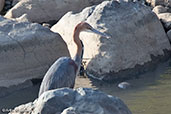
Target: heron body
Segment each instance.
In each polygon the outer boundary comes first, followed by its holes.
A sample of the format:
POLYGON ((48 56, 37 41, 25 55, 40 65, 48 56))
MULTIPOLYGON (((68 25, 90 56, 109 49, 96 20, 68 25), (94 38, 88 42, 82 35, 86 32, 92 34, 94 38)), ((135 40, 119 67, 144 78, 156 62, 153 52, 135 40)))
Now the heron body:
POLYGON ((45 76, 42 82, 39 93, 39 97, 44 91, 55 89, 57 88, 68 87, 73 88, 75 83, 75 78, 78 72, 79 68, 79 67, 76 62, 69 57, 62 57, 60 58, 50 67, 45 76))
POLYGON ((82 56, 83 56, 83 44, 80 39, 79 36, 80 32, 90 26, 89 24, 85 23, 79 23, 75 28, 73 36, 73 39, 77 47, 77 51, 75 56, 72 60, 70 57, 62 57, 57 60, 49 69, 45 75, 41 84, 39 92, 39 96, 44 92, 48 90, 50 90, 58 88, 67 87, 73 88, 75 83, 75 78, 80 68, 82 56))
POLYGON ((81 22, 75 27, 73 35, 73 40, 77 47, 76 50, 77 50, 74 58, 72 59, 69 57, 62 57, 57 60, 49 69, 45 75, 41 84, 39 92, 39 96, 44 92, 48 90, 56 89, 57 88, 68 87, 72 88, 74 87, 76 75, 77 75, 80 68, 81 63, 83 55, 83 44, 80 39, 79 36, 80 32, 86 30, 90 30, 94 32, 95 33, 105 36, 106 35, 96 30, 87 23, 85 22, 81 22))

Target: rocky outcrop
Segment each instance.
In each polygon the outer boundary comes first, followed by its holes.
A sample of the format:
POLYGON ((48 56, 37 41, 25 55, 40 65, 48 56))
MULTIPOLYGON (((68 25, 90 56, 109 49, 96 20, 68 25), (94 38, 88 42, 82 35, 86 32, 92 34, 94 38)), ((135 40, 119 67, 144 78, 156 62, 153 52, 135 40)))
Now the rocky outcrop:
POLYGON ((36 114, 131 114, 130 110, 127 107, 123 102, 123 101, 116 97, 111 96, 97 90, 95 90, 87 88, 79 88, 76 90, 74 90, 66 88, 62 88, 62 89, 51 90, 44 93, 37 99, 33 102, 31 102, 27 104, 17 107, 9 114, 31 114, 29 113, 36 114))
POLYGON ((170 30, 171 28, 171 13, 160 13, 162 14, 158 14, 159 19, 160 19, 163 24, 163 25, 166 30, 170 30))
POLYGON ((12 6, 14 6, 19 2, 22 0, 13 0, 12 2, 12 6))
POLYGON ((153 8, 153 12, 157 13, 155 14, 166 13, 167 12, 167 8, 166 8, 161 5, 159 5, 153 8))
POLYGON ((5 16, 7 18, 17 18, 23 15, 23 14, 27 14, 28 20, 30 20, 32 22, 39 22, 37 23, 47 22, 53 20, 59 20, 63 15, 69 11, 72 11, 77 12, 81 10, 87 6, 89 6, 100 3, 100 2, 104 0, 22 0, 14 6, 5 16))
POLYGON ((5 0, 0 0, 0 12, 3 10, 5 2, 5 0))
POLYGON ((170 1, 171 0, 146 0, 147 3, 151 4, 152 7, 154 7, 158 5, 169 6, 171 6, 170 1))
POLYGON ((35 78, 42 78, 46 72, 47 70, 55 60, 62 56, 69 56, 69 53, 66 45, 59 34, 51 32, 50 30, 44 27, 39 24, 26 22, 20 22, 6 19, 2 17, 0 17, 0 90, 2 86, 3 87, 9 87, 20 84, 26 81, 27 80, 35 78))
POLYGON ((155 12, 158 17, 161 21, 161 24, 162 22, 164 29, 165 27, 166 34, 171 28, 171 0, 149 0, 149 2, 150 2, 152 7, 155 7, 153 8, 153 12, 155 12))
POLYGON ((53 31, 59 33, 67 44, 70 51, 71 56, 73 56, 76 50, 76 49, 71 37, 72 37, 75 25, 82 21, 86 21, 95 28, 102 32, 108 33, 113 37, 109 39, 91 33, 83 32, 81 33, 80 38, 82 39, 85 49, 84 53, 84 57, 86 62, 86 66, 87 72, 90 76, 95 76, 100 79, 107 80, 111 80, 116 79, 120 76, 119 73, 124 77, 131 76, 135 73, 140 72, 138 71, 130 72, 122 75, 122 71, 135 68, 138 65, 142 66, 148 62, 152 61, 151 55, 155 57, 160 55, 164 55, 164 50, 170 50, 171 47, 166 34, 159 20, 155 14, 151 10, 144 6, 137 3, 129 2, 119 2, 112 0, 110 1, 106 1, 96 6, 85 8, 82 12, 78 13, 74 13, 70 12, 63 16, 61 20, 55 25, 50 29, 53 31))

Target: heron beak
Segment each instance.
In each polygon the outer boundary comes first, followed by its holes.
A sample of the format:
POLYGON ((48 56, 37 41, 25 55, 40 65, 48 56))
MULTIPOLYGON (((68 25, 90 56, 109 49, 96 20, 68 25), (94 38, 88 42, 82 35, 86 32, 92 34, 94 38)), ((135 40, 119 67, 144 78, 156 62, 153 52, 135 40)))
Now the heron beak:
POLYGON ((103 33, 93 28, 89 29, 90 31, 91 32, 92 32, 99 35, 107 38, 111 38, 111 36, 105 33, 103 33))

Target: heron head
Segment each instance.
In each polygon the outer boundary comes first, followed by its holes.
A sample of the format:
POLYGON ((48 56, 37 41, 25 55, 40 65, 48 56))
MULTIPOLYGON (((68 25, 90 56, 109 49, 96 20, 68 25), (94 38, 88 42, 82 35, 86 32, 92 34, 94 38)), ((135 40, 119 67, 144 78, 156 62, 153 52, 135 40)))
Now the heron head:
POLYGON ((81 32, 82 31, 91 30, 93 27, 87 23, 86 22, 82 22, 78 24, 75 28, 75 29, 80 31, 81 32))
POLYGON ((89 24, 86 22, 82 22, 78 24, 75 29, 79 30, 77 29, 79 29, 80 32, 83 31, 91 32, 102 36, 108 38, 112 37, 110 36, 95 29, 89 24))

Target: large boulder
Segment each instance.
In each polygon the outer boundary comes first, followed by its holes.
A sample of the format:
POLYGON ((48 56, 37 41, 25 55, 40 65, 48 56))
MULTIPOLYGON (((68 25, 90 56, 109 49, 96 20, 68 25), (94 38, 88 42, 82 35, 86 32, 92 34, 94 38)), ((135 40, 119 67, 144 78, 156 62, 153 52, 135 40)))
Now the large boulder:
POLYGON ((148 62, 152 61, 152 56, 156 57, 160 55, 164 55, 164 50, 170 50, 171 47, 166 34, 159 20, 155 14, 151 10, 144 6, 140 4, 131 2, 120 2, 112 0, 110 1, 105 1, 99 5, 86 8, 80 13, 75 13, 69 12, 60 19, 51 29, 53 31, 59 33, 67 44, 70 51, 72 57, 76 51, 76 47, 72 40, 74 28, 79 22, 83 21, 87 22, 95 28, 102 32, 108 33, 113 37, 108 39, 92 33, 82 32, 80 35, 80 37, 83 42, 85 49, 83 58, 85 58, 86 64, 87 73, 91 76, 95 76, 99 78, 104 80, 111 81, 118 78, 123 76, 127 78, 128 74, 131 76, 134 74, 139 72, 138 70, 143 70, 138 66, 142 66, 148 62), (137 69, 136 71, 129 70, 127 69, 137 69))
POLYGON ((66 45, 59 34, 55 33, 54 33, 47 28, 44 27, 39 24, 26 22, 20 22, 12 20, 6 19, 0 16, 0 89, 1 91, 1 87, 8 87, 20 84, 26 81, 27 80, 37 78, 42 78, 46 72, 47 70, 55 60, 62 56, 69 56, 69 53, 66 45))
POLYGON ((3 10, 5 2, 5 0, 0 0, 0 12, 3 10))
POLYGON ((128 107, 123 103, 124 102, 117 97, 114 97, 110 95, 108 95, 100 91, 87 88, 79 88, 76 90, 74 90, 66 88, 62 88, 62 89, 51 90, 44 93, 37 99, 33 102, 23 105, 20 106, 15 108, 10 114, 57 114, 131 114, 130 109, 129 111, 128 107))
POLYGON ((59 20, 63 15, 69 11, 73 11, 76 12, 81 10, 87 6, 91 6, 92 5, 97 4, 103 1, 104 0, 20 0, 20 2, 16 4, 13 8, 9 10, 7 14, 4 16, 7 18, 17 18, 23 15, 23 14, 27 14, 28 16, 28 20, 30 20, 32 22, 39 22, 37 23, 48 22, 54 20, 59 20))

